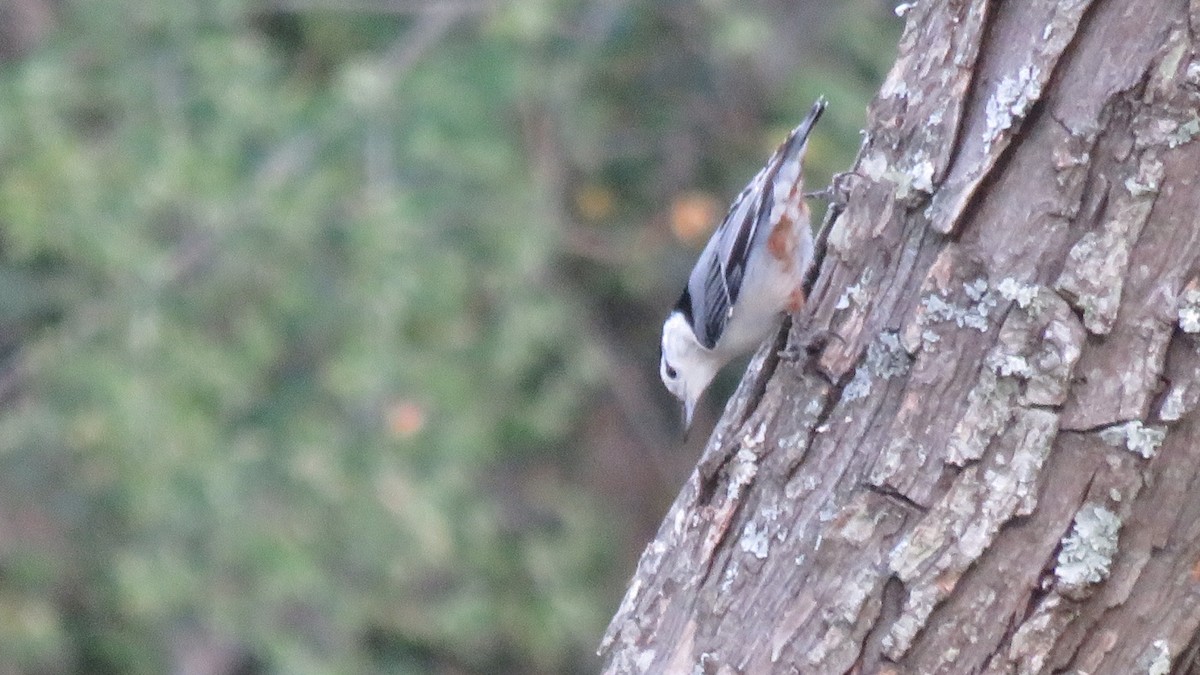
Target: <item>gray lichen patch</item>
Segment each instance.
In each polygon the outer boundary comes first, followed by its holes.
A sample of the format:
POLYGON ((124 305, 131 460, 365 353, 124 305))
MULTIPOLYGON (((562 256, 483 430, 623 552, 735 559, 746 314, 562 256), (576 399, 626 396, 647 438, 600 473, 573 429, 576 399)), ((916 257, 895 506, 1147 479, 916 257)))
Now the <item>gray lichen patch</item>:
POLYGON ((869 370, 884 379, 891 379, 906 374, 911 366, 912 358, 901 346, 898 334, 893 331, 885 331, 880 333, 877 339, 868 348, 866 363, 869 370))
POLYGON ((1027 379, 1033 376, 1033 369, 1024 355, 1014 354, 993 353, 986 361, 986 365, 1002 377, 1012 377, 1022 379, 1027 379))
POLYGON ((842 400, 846 402, 850 402, 864 398, 870 394, 872 386, 872 380, 869 372, 865 367, 861 366, 855 371, 854 377, 844 390, 842 400))
POLYGON ((952 432, 947 445, 946 460, 950 464, 961 466, 982 456, 983 452, 994 437, 1001 431, 1012 416, 1019 387, 1017 382, 1011 378, 999 377, 991 368, 982 372, 979 380, 967 396, 967 408, 952 432))
POLYGON ((736 454, 730 465, 728 472, 727 494, 730 499, 736 498, 742 488, 749 484, 757 474, 759 466, 758 462, 759 458, 750 448, 742 447, 736 454))
POLYGON ((766 524, 760 525, 752 519, 746 526, 743 532, 740 542, 740 547, 742 551, 749 553, 756 558, 761 560, 766 558, 769 552, 770 538, 766 524))
POLYGON ((1200 333, 1200 288, 1190 286, 1182 293, 1177 313, 1179 326, 1182 331, 1191 334, 1200 333))
POLYGON ((902 203, 912 205, 917 203, 926 196, 931 195, 934 189, 933 180, 935 169, 933 162, 922 152, 918 152, 914 158, 911 166, 904 171, 902 182, 897 184, 896 198, 902 203))
POLYGON ((1177 126, 1175 130, 1168 135, 1166 143, 1169 148, 1174 148, 1189 142, 1200 134, 1200 113, 1193 112, 1191 118, 1177 126))
POLYGON ((1107 444, 1114 447, 1122 447, 1144 458, 1148 459, 1154 456, 1165 438, 1167 429, 1156 426, 1148 426, 1139 420, 1133 420, 1128 422, 1103 429, 1099 433, 1100 438, 1107 444))
POLYGON ((918 151, 911 161, 909 167, 898 167, 890 166, 886 157, 880 153, 874 153, 863 159, 859 166, 862 175, 876 182, 886 181, 894 185, 894 193, 896 200, 902 203, 912 205, 920 201, 926 196, 932 193, 934 188, 933 179, 936 169, 932 161, 922 152, 918 151))
MULTIPOLYGON (((1026 284, 1007 277, 996 286, 1000 297, 1016 304, 1016 309, 1007 313, 1000 328, 998 342, 984 359, 987 370, 997 378, 1018 380, 1023 387, 1017 405, 1060 406, 1066 399, 1072 373, 1081 354, 1086 335, 1083 327, 1064 299, 1054 291, 1034 284, 1026 284)), ((974 405, 987 404, 1013 404, 1008 399, 994 397, 994 393, 1008 394, 1011 388, 999 387, 987 376, 982 375, 969 401, 974 405)))
POLYGON ((1163 164, 1156 160, 1141 164, 1138 175, 1127 177, 1124 184, 1131 197, 1137 198, 1157 195, 1160 191, 1163 174, 1163 164))
POLYGON ((1145 669, 1146 675, 1168 675, 1171 671, 1172 660, 1169 645, 1166 639, 1157 639, 1151 643, 1138 659, 1138 664, 1145 669))
POLYGON ((964 284, 963 289, 967 302, 957 303, 949 301, 947 297, 936 293, 925 296, 922 300, 923 314, 921 320, 926 325, 942 322, 952 322, 961 328, 970 328, 983 332, 987 331, 992 310, 999 304, 996 294, 990 291, 986 280, 981 278, 964 284))
POLYGON ((1159 416, 1165 421, 1177 421, 1195 405, 1194 396, 1189 396, 1189 389, 1185 386, 1173 385, 1164 398, 1159 410, 1159 416))
POLYGON ((1068 263, 1057 285, 1058 289, 1068 296, 1083 313, 1085 327, 1092 333, 1100 335, 1108 333, 1114 325, 1120 298, 1121 277, 1128 260, 1129 250, 1126 244, 1114 240, 1120 235, 1106 235, 1089 232, 1078 241, 1068 254, 1068 263))
POLYGON ((1040 97, 1042 86, 1041 69, 1035 64, 1021 66, 1013 75, 1002 77, 986 104, 986 128, 983 135, 985 149, 989 151, 991 146, 1003 132, 1013 126, 1015 122, 1023 118, 1031 106, 1040 97))
POLYGON ((1118 549, 1118 537, 1122 522, 1116 514, 1099 504, 1085 503, 1077 513, 1070 532, 1062 541, 1055 569, 1056 589, 1064 596, 1078 599, 1088 587, 1107 578, 1111 569, 1112 560, 1118 549))
POLYGON ((1016 303, 1018 307, 1029 311, 1031 315, 1035 315, 1040 311, 1042 303, 1039 302, 1041 287, 1040 285, 1021 282, 1011 277, 1006 277, 997 284, 996 289, 1002 298, 1016 303))
POLYGON ((911 366, 912 358, 901 345, 899 335, 893 331, 884 331, 868 346, 866 358, 858 367, 852 380, 846 387, 843 394, 843 401, 852 401, 863 398, 870 394, 875 379, 888 380, 905 375, 911 366))
POLYGON ((863 273, 859 280, 854 284, 847 286, 835 304, 834 308, 838 310, 848 309, 853 306, 863 306, 869 297, 869 290, 872 286, 873 272, 871 269, 866 269, 863 273))
POLYGON ((1194 141, 1195 137, 1200 135, 1200 113, 1190 109, 1156 110, 1156 117, 1145 116, 1135 120, 1134 133, 1139 148, 1157 147, 1176 148, 1194 141))
POLYGON ((1141 160, 1137 173, 1125 180, 1125 190, 1119 193, 1108 211, 1109 216, 1099 232, 1089 232, 1079 239, 1069 251, 1065 267, 1055 287, 1083 312, 1085 327, 1094 334, 1102 335, 1110 332, 1115 323, 1123 289, 1124 279, 1130 253, 1150 213, 1164 173, 1163 163, 1148 153, 1141 160))

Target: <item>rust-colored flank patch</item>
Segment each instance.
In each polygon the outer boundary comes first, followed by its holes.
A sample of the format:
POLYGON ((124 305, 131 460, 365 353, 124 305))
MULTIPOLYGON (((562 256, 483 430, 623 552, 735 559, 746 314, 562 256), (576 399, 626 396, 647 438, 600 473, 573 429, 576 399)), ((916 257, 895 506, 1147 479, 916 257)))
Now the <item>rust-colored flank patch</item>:
POLYGON ((795 254, 797 243, 792 222, 784 215, 771 231, 767 241, 767 249, 772 256, 784 264, 785 269, 788 273, 792 273, 795 263, 795 254))
POLYGON ((802 309, 806 301, 806 298, 802 288, 798 286, 791 291, 788 297, 787 310, 789 314, 796 314, 802 309))

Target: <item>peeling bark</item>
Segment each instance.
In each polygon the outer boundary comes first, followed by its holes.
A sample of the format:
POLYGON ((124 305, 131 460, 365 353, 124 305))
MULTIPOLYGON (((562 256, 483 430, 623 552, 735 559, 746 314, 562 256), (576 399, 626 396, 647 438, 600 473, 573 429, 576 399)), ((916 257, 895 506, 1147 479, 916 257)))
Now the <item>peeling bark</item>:
POLYGON ((804 314, 788 338, 803 356, 802 336, 827 328, 841 337, 792 362, 775 355, 785 336, 756 356, 693 473, 647 549, 601 647, 608 673, 1193 673, 1200 646, 1200 206, 1200 58, 1196 42, 1200 0, 1004 0, 929 0, 910 10, 898 60, 870 109, 868 135, 844 207, 830 224, 827 253, 804 314))

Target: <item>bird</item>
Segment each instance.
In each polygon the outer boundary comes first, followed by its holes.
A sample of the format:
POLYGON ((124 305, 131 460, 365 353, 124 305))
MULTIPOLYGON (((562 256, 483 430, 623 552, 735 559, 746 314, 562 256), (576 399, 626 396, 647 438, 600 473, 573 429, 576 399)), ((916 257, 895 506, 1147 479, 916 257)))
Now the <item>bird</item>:
POLYGON ((804 279, 813 263, 814 246, 809 213, 802 186, 802 163, 810 133, 827 105, 824 97, 818 99, 802 122, 792 130, 763 167, 733 201, 727 213, 699 255, 681 295, 663 324, 660 375, 668 391, 681 402, 684 436, 690 429, 696 405, 718 371, 734 358, 753 349, 778 328, 785 314, 796 314, 805 304, 804 279))

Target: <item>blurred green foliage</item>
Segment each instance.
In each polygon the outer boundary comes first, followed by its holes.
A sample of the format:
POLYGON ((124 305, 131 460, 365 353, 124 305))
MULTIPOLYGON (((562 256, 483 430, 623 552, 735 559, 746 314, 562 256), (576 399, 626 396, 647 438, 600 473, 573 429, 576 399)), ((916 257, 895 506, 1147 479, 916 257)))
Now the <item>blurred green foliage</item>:
POLYGON ((35 42, 0 67, 0 673, 585 672, 630 571, 627 552, 643 545, 602 488, 581 477, 590 420, 621 358, 655 378, 657 327, 693 254, 671 240, 671 204, 689 189, 725 201, 820 92, 833 101, 812 151, 814 186, 853 157, 864 104, 890 59, 898 24, 882 6, 849 2, 799 34, 770 7, 732 2, 525 0, 508 4, 94 0, 16 0, 53 16, 35 42))

